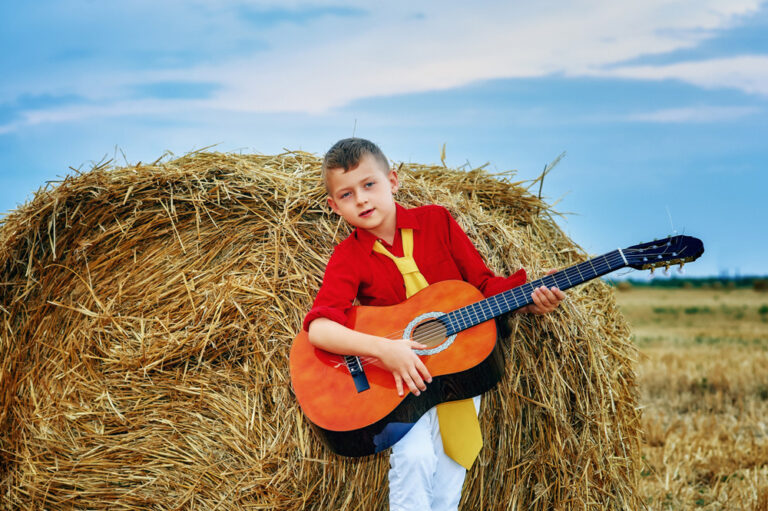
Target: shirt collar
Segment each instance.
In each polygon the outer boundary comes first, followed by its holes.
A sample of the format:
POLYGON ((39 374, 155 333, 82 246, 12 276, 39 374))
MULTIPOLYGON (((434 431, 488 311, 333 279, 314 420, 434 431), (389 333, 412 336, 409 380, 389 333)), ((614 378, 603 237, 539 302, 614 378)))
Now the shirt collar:
MULTIPOLYGON (((419 230, 419 222, 412 210, 406 209, 396 202, 396 228, 398 231, 402 228, 419 230)), ((361 245, 366 254, 372 252, 374 243, 378 238, 365 229, 357 228, 352 233, 361 245)), ((395 240, 398 240, 398 233, 396 233, 395 240)))

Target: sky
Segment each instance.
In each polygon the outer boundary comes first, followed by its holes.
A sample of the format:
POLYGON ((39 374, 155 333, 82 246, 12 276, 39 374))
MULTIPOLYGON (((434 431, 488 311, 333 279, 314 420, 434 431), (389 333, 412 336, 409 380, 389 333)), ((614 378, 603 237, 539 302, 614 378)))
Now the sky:
POLYGON ((566 155, 545 178, 542 195, 564 215, 557 222, 572 239, 593 255, 680 232, 703 239, 706 251, 700 260, 685 267, 687 275, 767 275, 768 196, 768 2, 755 0, 642 0, 357 2, 351 1, 131 1, 41 0, 0 4, 0 215, 21 205, 45 184, 106 159, 120 165, 154 161, 168 151, 178 156, 214 144, 214 150, 273 154, 295 148, 322 155, 336 140, 354 135, 374 140, 393 162, 438 163, 444 144, 448 166, 471 168, 486 164, 489 172, 517 170, 516 180, 533 180, 562 152, 566 155))

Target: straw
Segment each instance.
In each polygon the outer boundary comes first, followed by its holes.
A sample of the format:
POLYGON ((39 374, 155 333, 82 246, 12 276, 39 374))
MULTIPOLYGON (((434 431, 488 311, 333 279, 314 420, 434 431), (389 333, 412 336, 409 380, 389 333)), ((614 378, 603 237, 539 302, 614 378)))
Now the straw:
MULTIPOLYGON (((6 215, 0 225, 0 487, 2 508, 144 508, 377 510, 386 509, 388 454, 357 460, 341 458, 326 449, 298 407, 290 387, 287 357, 291 342, 320 285, 324 267, 334 245, 346 236, 349 229, 325 207, 317 156, 299 151, 270 156, 198 152, 174 160, 117 168, 105 163, 39 191, 32 200, 6 215)), ((481 416, 485 444, 479 459, 467 475, 461 509, 639 509, 642 505, 636 491, 639 467, 639 417, 633 367, 636 352, 608 285, 594 281, 571 290, 559 311, 543 318, 516 314, 502 321, 508 372, 500 385, 484 397, 481 416)), ((406 207, 439 202, 452 212, 496 273, 508 274, 524 266, 531 278, 585 260, 586 254, 555 225, 551 209, 507 174, 493 176, 480 169, 462 171, 432 165, 400 164, 398 201, 406 207)))

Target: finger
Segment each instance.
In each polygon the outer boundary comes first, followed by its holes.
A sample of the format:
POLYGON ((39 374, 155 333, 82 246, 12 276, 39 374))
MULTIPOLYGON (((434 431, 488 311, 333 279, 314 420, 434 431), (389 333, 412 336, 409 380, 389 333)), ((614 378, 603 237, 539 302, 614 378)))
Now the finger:
POLYGON ((410 368, 409 373, 413 382, 419 390, 426 390, 426 385, 423 380, 421 376, 415 366, 410 368))
POLYGON ((397 391, 399 396, 403 396, 403 390, 402 379, 399 374, 395 373, 393 373, 395 381, 397 391))
POLYGON ((553 286, 547 290, 547 295, 550 302, 555 306, 561 301, 563 294, 557 287, 553 286))
POLYGON ((418 396, 420 393, 419 389, 417 388, 412 379, 412 378, 409 373, 406 373, 402 375, 404 381, 407 385, 410 391, 414 394, 418 396))
POLYGON ((419 371, 423 378, 427 383, 431 383, 432 379, 431 375, 428 370, 427 368, 421 359, 418 359, 416 366, 417 370, 419 371))
POLYGON ((555 273, 560 270, 554 269, 552 269, 547 272, 547 275, 550 275, 555 273))
POLYGON ((410 340, 409 345, 412 349, 426 349, 429 347, 426 345, 415 341, 411 341, 410 340))
POLYGON ((561 301, 565 299, 565 295, 558 287, 553 287, 549 289, 551 294, 550 300, 552 305, 553 310, 558 307, 561 301))
POLYGON ((535 309, 534 313, 539 314, 545 314, 552 311, 557 305, 556 297, 550 290, 543 286, 535 291, 532 297, 535 304, 535 309))
POLYGON ((553 292, 549 289, 545 288, 542 293, 542 301, 546 306, 551 307, 556 302, 556 298, 553 292))
POLYGON ((539 307, 538 303, 540 299, 537 293, 534 291, 531 296, 533 303, 529 304, 527 307, 527 312, 529 313, 536 314, 540 313, 538 311, 539 307))

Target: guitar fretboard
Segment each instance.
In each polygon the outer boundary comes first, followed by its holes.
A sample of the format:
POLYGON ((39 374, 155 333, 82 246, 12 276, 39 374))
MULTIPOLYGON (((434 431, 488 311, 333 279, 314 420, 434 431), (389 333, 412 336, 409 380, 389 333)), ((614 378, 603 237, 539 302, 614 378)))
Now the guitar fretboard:
POLYGON ((531 295, 535 288, 542 286, 555 287, 565 290, 626 266, 626 260, 618 249, 566 269, 552 274, 453 311, 440 318, 447 328, 447 335, 452 335, 505 313, 516 310, 532 303, 531 295))

